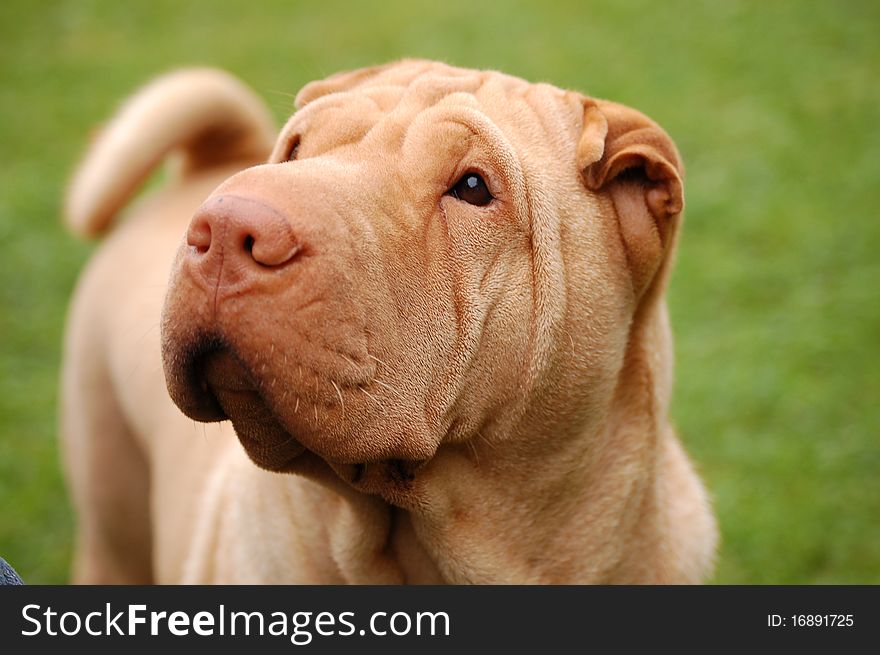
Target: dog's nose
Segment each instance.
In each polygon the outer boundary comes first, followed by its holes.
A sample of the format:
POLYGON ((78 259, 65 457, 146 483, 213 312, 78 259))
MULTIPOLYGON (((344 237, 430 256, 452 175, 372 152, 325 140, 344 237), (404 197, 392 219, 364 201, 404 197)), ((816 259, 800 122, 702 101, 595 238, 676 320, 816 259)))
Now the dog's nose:
POLYGON ((275 269, 292 261, 302 251, 302 244, 287 220, 278 210, 259 200, 227 195, 210 198, 196 212, 187 231, 187 241, 196 264, 207 278, 237 276, 256 269, 275 269))

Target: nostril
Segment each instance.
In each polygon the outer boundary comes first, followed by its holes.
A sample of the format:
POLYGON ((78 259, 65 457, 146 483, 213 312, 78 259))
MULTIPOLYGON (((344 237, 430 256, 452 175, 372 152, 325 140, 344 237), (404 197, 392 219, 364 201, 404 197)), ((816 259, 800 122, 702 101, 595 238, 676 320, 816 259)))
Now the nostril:
POLYGON ((272 268, 280 267, 289 263, 298 255, 302 253, 302 248, 297 239, 290 234, 278 233, 267 236, 258 235, 256 238, 248 234, 243 243, 243 248, 250 256, 253 261, 263 267, 272 268))
POLYGON ((205 219, 200 219, 192 222, 187 232, 187 245, 194 247, 199 254, 205 254, 210 249, 212 238, 212 232, 210 222, 205 219))

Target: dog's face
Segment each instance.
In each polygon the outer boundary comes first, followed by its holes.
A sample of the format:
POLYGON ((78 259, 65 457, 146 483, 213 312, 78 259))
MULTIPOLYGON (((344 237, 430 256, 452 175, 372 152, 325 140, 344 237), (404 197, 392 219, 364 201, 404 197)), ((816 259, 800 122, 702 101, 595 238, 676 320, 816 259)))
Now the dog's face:
POLYGON ((484 438, 509 451, 540 453, 573 436, 572 427, 601 421, 624 359, 631 321, 643 298, 659 286, 681 204, 679 166, 674 147, 656 125, 629 109, 495 73, 468 71, 426 62, 404 62, 337 76, 305 87, 268 163, 239 173, 217 188, 194 216, 176 260, 163 317, 163 355, 170 394, 184 412, 197 420, 231 420, 248 454, 259 466, 278 471, 298 471, 303 462, 326 462, 345 481, 368 492, 403 485, 443 446, 484 438), (503 441, 537 415, 548 431, 512 445, 503 441))

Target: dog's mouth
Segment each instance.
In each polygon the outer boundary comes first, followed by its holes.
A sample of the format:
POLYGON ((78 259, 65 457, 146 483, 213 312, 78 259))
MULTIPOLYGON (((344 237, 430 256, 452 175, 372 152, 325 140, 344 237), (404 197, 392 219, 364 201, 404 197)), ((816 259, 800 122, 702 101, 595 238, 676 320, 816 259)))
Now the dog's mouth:
POLYGON ((305 452, 305 448, 277 416, 260 387, 248 370, 229 348, 219 342, 212 342, 198 351, 190 360, 187 373, 189 392, 188 415, 202 421, 217 421, 230 420, 242 445, 251 459, 261 467, 274 471, 288 471, 294 460, 305 452))
POLYGON ((321 460, 340 478, 361 491, 375 493, 388 488, 389 484, 402 490, 412 482, 416 472, 424 462, 394 458, 354 463, 336 462, 314 454, 298 440, 289 425, 289 421, 282 421, 261 389, 261 385, 229 346, 220 341, 207 341, 191 355, 185 367, 188 391, 187 413, 196 420, 213 422, 230 420, 242 445, 250 458, 260 467, 276 472, 303 472, 314 468, 317 460, 321 460), (304 458, 311 461, 307 462, 298 461, 304 458))
MULTIPOLYGON (((413 487, 417 471, 433 456, 438 446, 430 442, 425 447, 408 432, 398 436, 384 428, 384 414, 368 414, 378 396, 371 396, 365 401, 356 394, 346 396, 347 404, 324 404, 307 380, 285 374, 287 370, 296 370, 296 364, 282 371, 271 365, 272 361, 245 357, 227 339, 203 334, 195 338, 166 340, 164 355, 166 378, 172 399, 187 416, 202 423, 230 420, 245 452, 256 465, 273 472, 301 474, 317 480, 341 480, 362 492, 381 495, 391 502, 405 503, 413 487)), ((343 389, 332 386, 341 397, 343 389)))

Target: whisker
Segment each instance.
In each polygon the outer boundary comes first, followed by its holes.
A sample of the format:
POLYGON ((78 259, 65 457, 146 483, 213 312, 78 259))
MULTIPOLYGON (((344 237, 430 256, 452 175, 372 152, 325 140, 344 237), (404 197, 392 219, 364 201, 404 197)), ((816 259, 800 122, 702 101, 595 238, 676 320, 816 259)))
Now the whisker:
POLYGON ((374 396, 368 392, 362 387, 358 385, 358 389, 368 396, 370 398, 378 405, 381 407, 382 405, 381 401, 380 401, 374 396))
POLYGON ((465 442, 473 455, 475 461, 478 466, 479 464, 479 456, 475 444, 470 439, 465 442))
POLYGON ((380 364, 389 368, 390 368, 388 364, 382 360, 369 353, 368 352, 367 356, 375 361, 380 364))
POLYGON ((340 389, 335 382, 331 380, 330 382, 336 391, 338 397, 339 397, 342 409, 342 417, 345 418, 345 406, 343 396, 340 389))
POLYGON ((318 408, 316 403, 313 407, 314 408, 314 412, 315 420, 317 423, 318 419, 318 408))
POLYGON ((155 330, 160 329, 160 325, 158 322, 153 324, 144 332, 141 335, 137 340, 138 343, 146 339, 147 336, 151 334, 155 330))
POLYGON ((397 396, 398 398, 402 398, 401 393, 392 386, 382 381, 374 378, 371 382, 375 383, 387 389, 397 396))
POLYGON ((290 437, 278 445, 279 448, 284 446, 296 440, 294 436, 291 435, 290 437))
POLYGON ((191 419, 193 430, 196 433, 200 431, 202 432, 202 437, 204 441, 207 441, 208 439, 206 428, 206 424, 191 419))
POLYGON ((299 408, 300 400, 299 396, 298 398, 297 396, 294 411, 294 413, 297 413, 299 408))
POLYGON ((128 372, 127 376, 126 381, 129 382, 133 379, 139 368, 141 364, 141 360, 138 360, 132 368, 128 372))
POLYGON ((283 91, 272 89, 267 89, 266 92, 292 98, 296 98, 296 94, 291 93, 283 91))
POLYGON ((376 378, 370 381, 373 382, 393 392, 397 392, 397 390, 391 385, 380 380, 376 378))
POLYGON ((497 445, 490 440, 481 433, 476 431, 475 436, 478 438, 492 450, 497 450, 497 445))
POLYGON ((574 358, 576 357, 576 350, 574 340, 572 336, 568 330, 564 328, 560 328, 564 334, 568 337, 570 343, 571 351, 571 357, 574 358))

